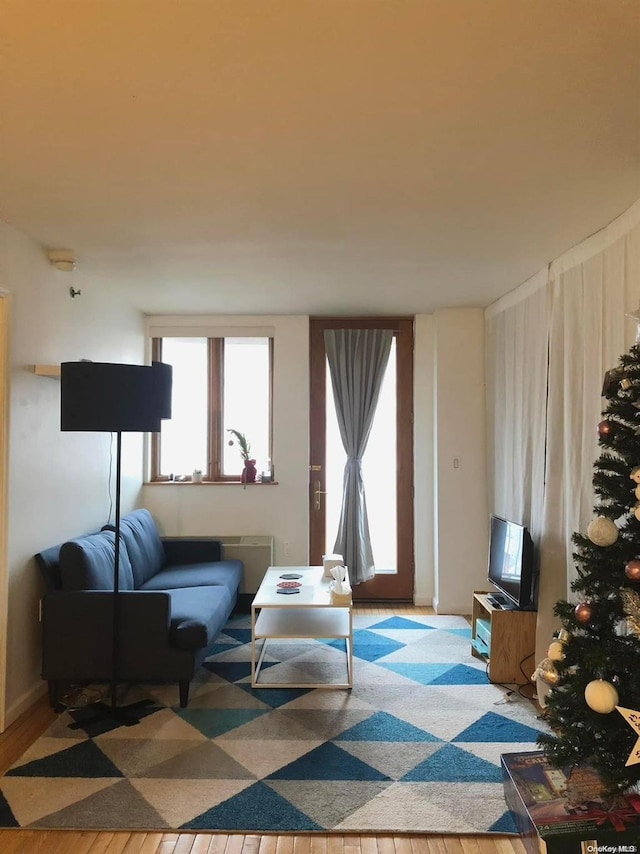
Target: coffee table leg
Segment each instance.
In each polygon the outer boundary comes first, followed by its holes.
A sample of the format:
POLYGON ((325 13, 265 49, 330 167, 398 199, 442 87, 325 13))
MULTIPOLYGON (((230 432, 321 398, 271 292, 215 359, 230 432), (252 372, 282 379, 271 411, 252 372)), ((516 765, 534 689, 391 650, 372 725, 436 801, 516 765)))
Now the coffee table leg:
POLYGON ((263 638, 262 646, 252 679, 252 687, 258 687, 258 677, 267 647, 268 638, 263 638))
POLYGON ((251 613, 251 670, 252 686, 255 686, 256 676, 255 642, 256 644, 255 633, 256 609, 252 606, 251 613))
POLYGON ((345 640, 347 660, 348 680, 348 684, 350 688, 353 686, 353 613, 352 608, 349 608, 349 635, 345 640))

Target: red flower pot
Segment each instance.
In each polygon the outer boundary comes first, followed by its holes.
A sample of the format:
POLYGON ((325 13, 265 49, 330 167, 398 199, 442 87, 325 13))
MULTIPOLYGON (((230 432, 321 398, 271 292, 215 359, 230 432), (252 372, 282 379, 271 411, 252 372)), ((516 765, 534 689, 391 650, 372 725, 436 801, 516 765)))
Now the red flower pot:
POLYGON ((255 483, 257 474, 256 461, 255 459, 249 459, 244 461, 244 468, 241 475, 241 482, 246 483, 255 483))

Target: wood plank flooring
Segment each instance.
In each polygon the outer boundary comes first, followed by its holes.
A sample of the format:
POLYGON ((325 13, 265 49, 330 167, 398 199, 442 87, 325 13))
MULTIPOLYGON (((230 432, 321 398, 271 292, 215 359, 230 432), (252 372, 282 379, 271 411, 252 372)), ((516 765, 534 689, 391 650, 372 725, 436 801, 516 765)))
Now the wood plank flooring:
MULTIPOLYGON (((281 834, 274 835, 168 832, 105 832, 58 830, 0 829, 0 854, 526 854, 522 840, 514 836, 396 835, 281 834)), ((43 733, 55 718, 45 697, 0 736, 0 774, 4 774, 34 740, 43 733)), ((356 605, 355 612, 363 614, 404 615, 433 614, 432 609, 424 607, 381 605, 356 605)))

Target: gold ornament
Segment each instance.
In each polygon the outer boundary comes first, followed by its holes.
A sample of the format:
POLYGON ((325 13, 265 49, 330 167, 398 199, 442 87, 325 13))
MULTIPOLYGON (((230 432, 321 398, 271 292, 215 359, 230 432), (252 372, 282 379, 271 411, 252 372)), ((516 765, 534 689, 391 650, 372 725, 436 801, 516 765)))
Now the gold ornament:
POLYGON ((638 738, 624 766, 628 766, 640 763, 640 712, 618 706, 616 706, 617 711, 623 716, 629 725, 635 732, 638 738))
POLYGON ((640 466, 635 466, 631 471, 629 477, 633 480, 638 484, 640 484, 640 466))
POLYGON ((564 644, 557 640, 553 640, 548 649, 548 657, 550 660, 555 662, 564 660, 565 657, 564 644))
POLYGON ((635 488, 634 492, 636 499, 640 500, 640 484, 635 488))
POLYGON ((584 694, 588 706, 594 711, 601 714, 609 714, 615 709, 618 703, 618 693, 615 687, 610 683, 601 679, 591 681, 586 687, 584 694))
POLYGON ((626 623, 628 631, 640 639, 640 593, 624 586, 620 591, 621 600, 626 617, 626 623))
POLYGON ((571 640, 572 636, 568 630, 562 627, 557 633, 557 639, 560 643, 564 644, 568 644, 571 640))
POLYGON ((540 677, 547 685, 556 686, 560 680, 560 676, 553 662, 548 658, 544 658, 538 665, 534 674, 540 677))
POLYGON ((606 371, 604 378, 601 396, 609 398, 612 398, 616 392, 621 380, 624 375, 624 369, 620 366, 606 371))
POLYGON ((636 519, 640 521, 640 502, 637 502, 632 509, 634 515, 636 519))
POLYGON ((596 545, 602 547, 606 547, 614 544, 618 537, 618 529, 613 521, 605 516, 599 516, 590 523, 587 528, 587 537, 596 545))

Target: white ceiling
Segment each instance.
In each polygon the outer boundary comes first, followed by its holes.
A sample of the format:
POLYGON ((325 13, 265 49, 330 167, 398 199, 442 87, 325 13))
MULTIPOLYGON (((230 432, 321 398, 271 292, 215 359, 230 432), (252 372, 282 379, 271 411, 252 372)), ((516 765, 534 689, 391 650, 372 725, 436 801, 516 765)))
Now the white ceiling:
POLYGON ((74 283, 126 293, 134 304, 149 313, 308 313, 315 314, 428 313, 442 306, 487 305, 625 210, 640 196, 640 0, 0 0, 0 217, 49 248, 72 248, 78 260, 74 283))

